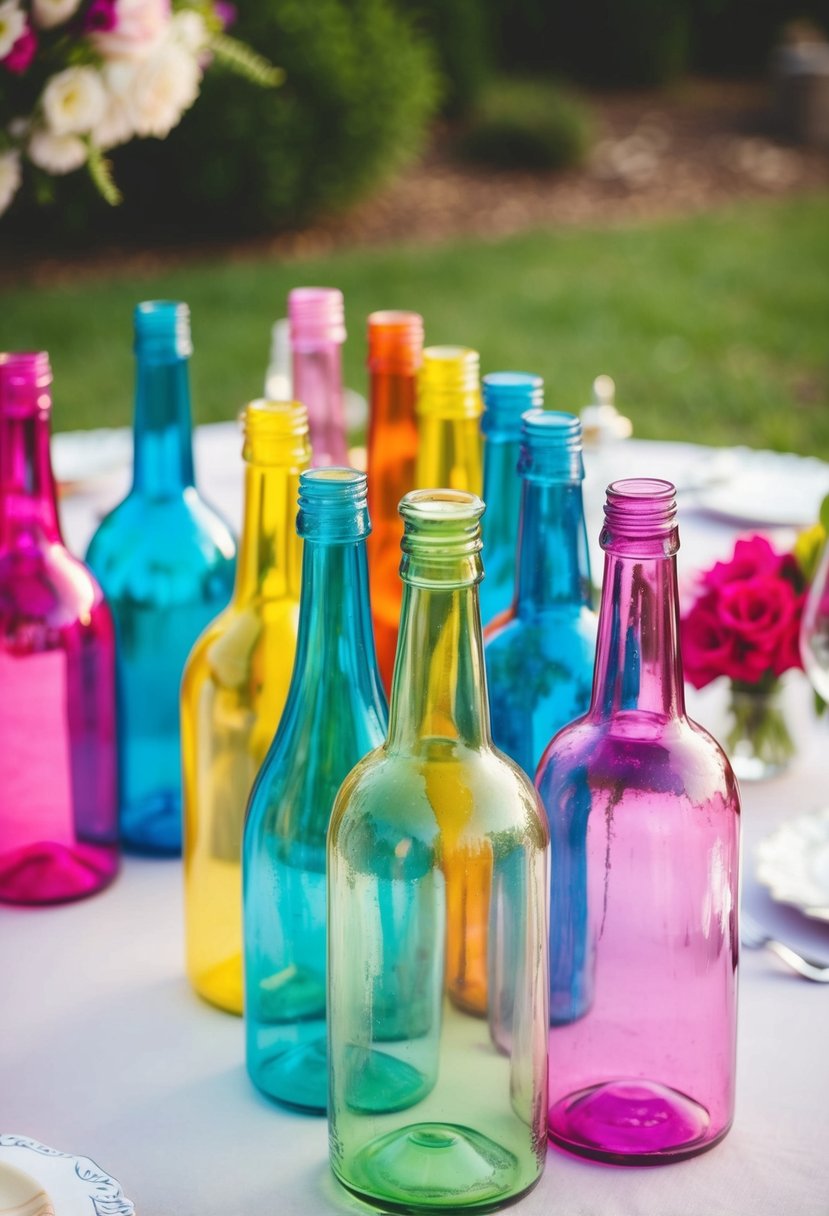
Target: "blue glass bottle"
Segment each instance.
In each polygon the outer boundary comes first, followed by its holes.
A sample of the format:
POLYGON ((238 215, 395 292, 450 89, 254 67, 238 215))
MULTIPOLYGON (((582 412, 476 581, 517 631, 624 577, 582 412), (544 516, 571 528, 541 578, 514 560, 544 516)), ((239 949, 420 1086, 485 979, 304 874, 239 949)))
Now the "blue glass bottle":
POLYGON ((543 380, 539 376, 518 372, 497 372, 486 375, 482 381, 484 409, 481 425, 485 439, 483 495, 487 508, 483 529, 486 574, 480 588, 481 619, 484 626, 510 607, 513 601, 521 492, 521 481, 517 473, 521 435, 521 417, 528 409, 543 406, 543 380))
POLYGON ((507 617, 494 623, 484 636, 494 742, 532 776, 553 733, 588 709, 590 697, 598 620, 592 606, 592 590, 582 494, 583 465, 580 424, 573 414, 535 409, 523 415, 520 461, 521 505, 515 601, 507 617))
POLYGON ((233 587, 235 544, 227 525, 195 490, 192 449, 188 360, 192 350, 188 306, 177 302, 154 301, 138 304, 134 316, 137 369, 134 424, 134 477, 129 495, 102 521, 89 546, 87 558, 111 605, 116 627, 119 710, 120 819, 124 845, 142 853, 175 854, 181 850, 181 769, 179 719, 179 687, 188 652, 204 627, 227 604, 233 587))
POLYGON ((320 1113, 326 1110, 328 1091, 326 1009, 326 835, 334 799, 345 776, 365 754, 383 742, 389 717, 378 669, 371 621, 366 544, 370 528, 365 474, 336 466, 301 474, 297 530, 304 541, 298 644, 291 683, 281 722, 253 788, 248 806, 243 845, 243 893, 245 1000, 248 1072, 263 1093, 291 1106, 320 1113))

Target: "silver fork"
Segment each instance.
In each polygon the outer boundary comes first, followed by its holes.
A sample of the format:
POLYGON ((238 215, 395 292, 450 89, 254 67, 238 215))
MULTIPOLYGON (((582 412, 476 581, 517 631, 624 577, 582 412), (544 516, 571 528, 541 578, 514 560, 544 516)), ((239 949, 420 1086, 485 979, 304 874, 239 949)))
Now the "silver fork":
POLYGON ((773 953, 800 976, 814 982, 829 983, 829 965, 805 957, 789 946, 772 937, 756 922, 749 916, 742 912, 740 920, 740 933, 742 945, 750 949, 765 948, 773 953))

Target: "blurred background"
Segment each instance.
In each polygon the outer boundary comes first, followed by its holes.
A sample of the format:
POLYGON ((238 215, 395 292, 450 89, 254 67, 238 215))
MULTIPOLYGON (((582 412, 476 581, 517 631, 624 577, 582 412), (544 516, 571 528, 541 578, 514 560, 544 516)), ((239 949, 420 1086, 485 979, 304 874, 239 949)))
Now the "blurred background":
POLYGON ((262 390, 274 321, 284 314, 287 290, 300 283, 338 286, 345 292, 349 338, 345 351, 346 384, 364 390, 364 317, 375 308, 411 308, 424 313, 428 343, 462 343, 481 350, 483 372, 509 367, 543 374, 548 406, 579 412, 599 371, 615 377, 618 403, 640 437, 746 444, 829 457, 829 43, 829 0, 425 0, 256 0, 240 7, 232 32, 285 70, 285 83, 277 90, 259 90, 219 71, 207 73, 199 100, 165 140, 136 140, 111 155, 125 202, 108 208, 82 172, 60 179, 53 202, 19 199, 0 222, 0 295, 4 348, 48 347, 55 371, 55 430, 128 424, 132 414, 131 309, 140 298, 182 298, 191 304, 195 347, 193 367, 195 421, 228 419, 262 390))

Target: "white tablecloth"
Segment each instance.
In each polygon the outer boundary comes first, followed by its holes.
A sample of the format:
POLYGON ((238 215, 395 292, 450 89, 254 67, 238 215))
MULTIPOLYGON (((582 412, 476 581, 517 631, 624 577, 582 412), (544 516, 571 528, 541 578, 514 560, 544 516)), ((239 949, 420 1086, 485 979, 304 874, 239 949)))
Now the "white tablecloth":
MULTIPOLYGON (((181 874, 178 862, 127 860, 118 882, 97 898, 54 910, 0 908, 0 1131, 23 1133, 59 1149, 90 1156, 119 1179, 141 1216, 248 1216, 265 1211, 287 1216, 329 1216, 366 1210, 337 1188, 328 1171, 325 1122, 273 1108, 253 1090, 244 1073, 242 1023, 199 1002, 183 978, 181 874)), ((551 1148, 539 1188, 513 1209, 519 1216, 826 1216, 829 1211, 829 1051, 829 989, 794 977, 765 952, 744 952, 742 966, 737 1117, 733 1130, 721 1145, 696 1160, 657 1169, 612 1168, 582 1161, 551 1148)), ((827 801, 829 726, 811 722, 806 684, 795 679, 787 690, 792 711, 803 727, 800 753, 788 775, 744 790, 744 902, 761 921, 795 944, 829 957, 829 927, 810 922, 773 902, 754 880, 753 850, 758 840, 786 818, 827 801)), ((70 542, 81 545, 90 523, 89 503, 64 510, 70 542)), ((716 728, 718 698, 715 691, 694 698, 695 715, 716 728)), ((735 531, 712 529, 705 554, 725 553, 735 531)), ((216 492, 212 493, 232 516, 232 499, 216 492)))

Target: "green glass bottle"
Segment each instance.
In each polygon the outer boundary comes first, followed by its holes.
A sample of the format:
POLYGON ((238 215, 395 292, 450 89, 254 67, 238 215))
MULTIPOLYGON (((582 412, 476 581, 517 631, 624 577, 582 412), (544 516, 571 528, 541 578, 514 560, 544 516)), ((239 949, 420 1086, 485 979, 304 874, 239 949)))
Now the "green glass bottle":
POLYGON ((530 779, 491 744, 477 585, 482 577, 479 497, 458 490, 418 490, 403 498, 403 602, 387 739, 352 770, 337 795, 328 836, 329 1135, 333 1172, 350 1191, 384 1210, 483 1212, 510 1202, 534 1187, 544 1165, 546 1095, 548 830, 530 779), (510 1025, 504 1027, 504 987, 510 1025))

